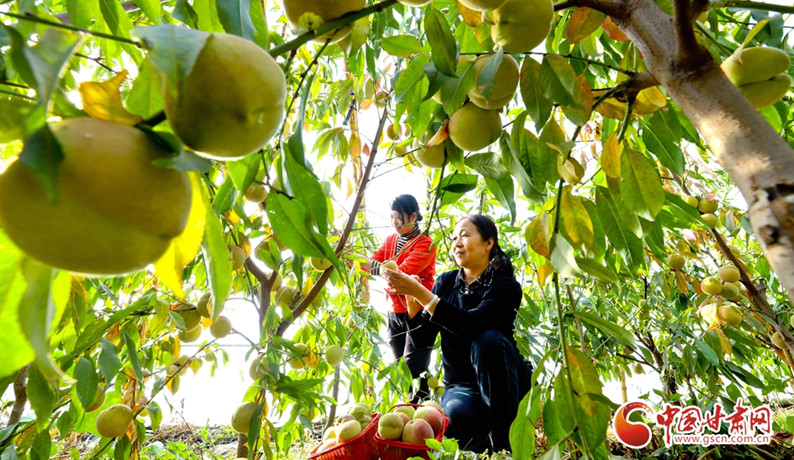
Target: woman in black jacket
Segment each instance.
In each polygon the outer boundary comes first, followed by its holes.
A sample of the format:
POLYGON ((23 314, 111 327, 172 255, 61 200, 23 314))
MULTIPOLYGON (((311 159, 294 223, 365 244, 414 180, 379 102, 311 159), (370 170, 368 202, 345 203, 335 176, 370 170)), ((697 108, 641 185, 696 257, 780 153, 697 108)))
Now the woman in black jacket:
POLYGON ((482 215, 470 215, 457 222, 452 239, 452 256, 460 268, 441 274, 430 291, 414 278, 398 271, 382 270, 392 292, 411 296, 416 301, 408 303, 410 336, 417 347, 432 347, 437 334, 441 333, 441 347, 446 389, 441 404, 450 422, 445 436, 458 439, 462 448, 478 452, 510 450, 509 427, 516 416, 519 403, 530 387, 531 368, 518 351, 513 335, 514 323, 522 297, 521 285, 514 279, 512 263, 499 246, 497 228, 492 220, 482 215))

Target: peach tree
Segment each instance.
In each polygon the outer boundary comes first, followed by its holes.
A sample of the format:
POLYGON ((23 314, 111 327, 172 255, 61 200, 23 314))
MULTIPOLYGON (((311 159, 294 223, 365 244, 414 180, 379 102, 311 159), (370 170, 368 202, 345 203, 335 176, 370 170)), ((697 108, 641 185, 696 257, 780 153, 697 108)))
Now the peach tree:
POLYGON ((401 400, 411 382, 406 367, 381 354, 383 316, 371 306, 367 256, 379 245, 366 211, 384 198, 365 195, 368 186, 399 169, 424 178, 427 190, 410 190, 427 204, 426 231, 438 242, 438 271, 450 269, 448 230, 456 218, 476 211, 495 217, 526 294, 515 330, 521 352, 535 362, 537 383, 525 398, 511 432, 514 458, 532 458, 541 428, 546 452, 578 451, 587 458, 608 458, 606 434, 615 402, 603 397, 603 383, 649 369, 661 376, 656 398, 709 408, 718 401, 729 407, 740 397, 757 405, 787 388, 794 368, 791 301, 794 296, 794 115, 791 108, 791 6, 751 1, 545 0, 404 0, 262 1, 236 0, 44 1, 0 1, 0 243, 0 393, 13 394, 0 438, 2 458, 47 458, 70 450, 83 432, 103 435, 90 457, 133 458, 145 453, 146 429, 162 422, 156 395, 178 392, 183 372, 206 364, 222 370, 227 356, 223 340, 235 327, 222 310, 230 299, 243 301, 256 319, 257 335, 247 336, 247 389, 231 423, 239 433, 238 456, 254 458, 284 456, 320 416, 331 421, 342 398, 386 408, 401 400), (195 354, 183 353, 184 343, 197 343, 195 354), (29 404, 35 417, 21 417, 29 404))

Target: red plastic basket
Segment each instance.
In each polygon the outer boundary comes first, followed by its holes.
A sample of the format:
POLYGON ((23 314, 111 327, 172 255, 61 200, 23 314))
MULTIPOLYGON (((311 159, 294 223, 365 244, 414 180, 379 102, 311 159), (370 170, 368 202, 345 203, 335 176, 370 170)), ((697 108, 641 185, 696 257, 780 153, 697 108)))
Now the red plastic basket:
MULTIPOLYGON (((387 440, 381 437, 376 431, 374 436, 374 440, 377 446, 377 452, 380 456, 380 460, 404 460, 411 457, 418 456, 423 458, 429 460, 428 453, 431 449, 425 445, 415 444, 392 440, 387 440)), ((441 430, 435 438, 441 442, 449 423, 449 418, 444 415, 444 423, 441 430)), ((422 407, 418 404, 400 404, 392 407, 388 412, 392 412, 396 408, 401 406, 422 407)))
POLYGON ((310 453, 306 460, 377 460, 378 457, 377 448, 374 441, 374 437, 377 433, 377 429, 380 413, 375 413, 371 422, 364 430, 355 437, 330 449, 320 452, 316 452, 322 443, 314 448, 310 453))

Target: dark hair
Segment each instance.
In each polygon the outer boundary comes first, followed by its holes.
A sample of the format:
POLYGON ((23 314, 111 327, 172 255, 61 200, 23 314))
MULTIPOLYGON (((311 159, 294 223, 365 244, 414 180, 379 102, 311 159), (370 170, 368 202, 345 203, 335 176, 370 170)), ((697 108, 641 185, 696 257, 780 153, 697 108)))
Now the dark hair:
POLYGON ((514 268, 510 259, 504 251, 499 247, 498 232, 496 225, 490 218, 480 214, 471 214, 461 219, 471 221, 477 229, 484 241, 492 238, 494 242, 489 255, 491 267, 496 271, 514 278, 514 268))
POLYGON ((403 194, 394 199, 391 204, 391 210, 394 211, 400 212, 401 216, 407 215, 409 216, 414 213, 418 214, 415 222, 419 222, 423 220, 423 216, 421 215, 418 203, 415 197, 409 194, 403 194))

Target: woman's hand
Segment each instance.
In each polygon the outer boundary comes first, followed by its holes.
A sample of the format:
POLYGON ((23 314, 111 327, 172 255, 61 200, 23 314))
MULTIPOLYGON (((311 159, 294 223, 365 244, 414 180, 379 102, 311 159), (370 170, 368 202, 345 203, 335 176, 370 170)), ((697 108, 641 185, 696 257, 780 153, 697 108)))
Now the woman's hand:
POLYGON ((400 294, 414 297, 419 303, 423 305, 429 302, 434 296, 431 291, 421 284, 416 276, 397 271, 382 268, 381 273, 382 277, 387 281, 388 286, 385 290, 390 294, 395 295, 400 294))

